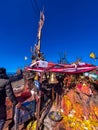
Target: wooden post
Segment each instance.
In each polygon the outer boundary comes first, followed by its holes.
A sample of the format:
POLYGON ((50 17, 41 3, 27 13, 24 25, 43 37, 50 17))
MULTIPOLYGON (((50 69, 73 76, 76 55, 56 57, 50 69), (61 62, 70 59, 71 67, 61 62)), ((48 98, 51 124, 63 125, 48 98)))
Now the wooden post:
POLYGON ((39 91, 39 98, 37 104, 37 121, 36 130, 40 129, 39 128, 39 124, 40 114, 40 110, 41 98, 41 91, 39 91))
POLYGON ((57 91, 56 93, 56 108, 58 108, 59 102, 59 96, 57 91))
MULTIPOLYGON (((39 128, 39 123, 40 115, 40 111, 41 99, 41 89, 38 94, 38 98, 37 107, 37 119, 36 130, 40 129, 39 128)), ((42 78, 43 74, 41 73, 40 79, 40 83, 42 83, 42 78)))
POLYGON ((52 100, 54 103, 54 86, 52 86, 52 100))

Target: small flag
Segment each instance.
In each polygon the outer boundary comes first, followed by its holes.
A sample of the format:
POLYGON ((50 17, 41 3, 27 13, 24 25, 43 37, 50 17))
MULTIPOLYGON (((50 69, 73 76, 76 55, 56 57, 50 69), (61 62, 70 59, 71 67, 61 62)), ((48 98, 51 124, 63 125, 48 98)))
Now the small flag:
POLYGON ((90 58, 96 59, 96 57, 95 53, 91 52, 90 54, 90 58))
POLYGON ((26 56, 25 55, 24 60, 27 60, 29 58, 26 56))

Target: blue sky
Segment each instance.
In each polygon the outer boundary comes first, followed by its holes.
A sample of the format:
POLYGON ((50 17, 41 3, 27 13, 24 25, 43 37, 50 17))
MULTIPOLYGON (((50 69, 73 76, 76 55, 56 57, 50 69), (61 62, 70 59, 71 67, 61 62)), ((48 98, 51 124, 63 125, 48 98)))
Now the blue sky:
POLYGON ((4 67, 6 68, 8 72, 14 72, 18 69, 16 68, 22 67, 22 68, 26 65, 31 63, 31 56, 30 47, 34 45, 37 41, 37 33, 39 17, 39 10, 42 10, 44 6, 45 18, 45 22, 42 30, 41 45, 41 50, 45 55, 46 60, 49 61, 57 62, 60 57, 61 56, 65 53, 68 61, 70 62, 74 62, 77 58, 81 58, 83 62, 87 62, 89 63, 98 65, 98 61, 90 58, 89 55, 92 50, 98 57, 98 52, 97 48, 98 44, 98 0, 0 0, 0 67, 4 67), (26 57, 27 55, 28 59, 26 62, 24 59, 25 55, 26 57))

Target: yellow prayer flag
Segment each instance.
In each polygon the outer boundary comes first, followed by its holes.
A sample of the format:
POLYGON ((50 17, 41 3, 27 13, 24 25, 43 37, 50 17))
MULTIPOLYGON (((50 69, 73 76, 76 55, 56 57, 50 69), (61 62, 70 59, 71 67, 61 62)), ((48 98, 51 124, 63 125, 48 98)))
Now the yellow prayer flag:
POLYGON ((92 58, 96 59, 96 55, 92 52, 90 54, 90 58, 92 58))

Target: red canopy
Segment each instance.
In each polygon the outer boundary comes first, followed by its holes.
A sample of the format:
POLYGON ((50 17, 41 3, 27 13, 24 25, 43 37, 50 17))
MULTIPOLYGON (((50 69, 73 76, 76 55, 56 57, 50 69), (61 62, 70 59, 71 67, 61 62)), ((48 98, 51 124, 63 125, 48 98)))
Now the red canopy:
POLYGON ((29 66, 25 67, 26 72, 27 71, 31 71, 44 72, 53 72, 62 73, 73 74, 87 72, 95 69, 98 68, 98 67, 93 65, 82 62, 77 63, 79 64, 72 63, 74 64, 57 64, 48 62, 44 61, 46 62, 42 61, 37 61, 36 63, 32 64, 29 66), (41 62, 42 66, 39 65, 41 62))

